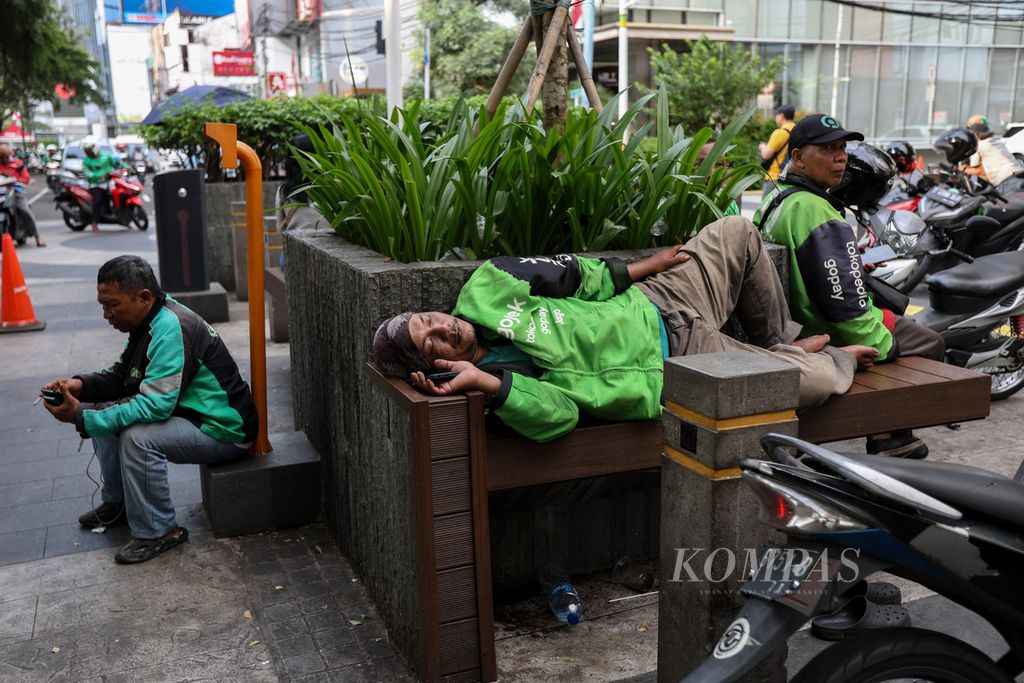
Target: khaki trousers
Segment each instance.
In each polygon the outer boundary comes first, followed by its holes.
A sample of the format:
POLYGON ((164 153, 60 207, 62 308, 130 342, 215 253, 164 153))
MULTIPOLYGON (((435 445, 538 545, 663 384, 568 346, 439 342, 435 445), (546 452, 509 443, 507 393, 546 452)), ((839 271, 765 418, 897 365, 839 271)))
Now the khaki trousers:
POLYGON ((791 319, 779 276, 753 224, 746 218, 731 215, 707 226, 684 246, 691 260, 635 284, 661 312, 665 321, 671 355, 686 355, 737 350, 747 350, 791 363, 800 369, 800 408, 821 403, 831 395, 844 393, 851 386, 857 360, 850 354, 831 347, 820 353, 809 353, 789 344, 797 339, 802 327, 791 319), (728 336, 719 330, 734 312, 753 344, 746 344, 728 336))

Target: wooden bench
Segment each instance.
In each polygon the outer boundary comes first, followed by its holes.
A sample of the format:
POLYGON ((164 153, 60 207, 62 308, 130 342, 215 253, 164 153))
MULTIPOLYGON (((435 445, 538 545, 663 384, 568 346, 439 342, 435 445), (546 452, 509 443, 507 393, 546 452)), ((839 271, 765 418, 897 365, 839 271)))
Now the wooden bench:
MULTIPOLYGON (((413 446, 413 496, 421 645, 418 672, 425 681, 490 681, 496 678, 487 494, 491 492, 598 476, 656 469, 661 465, 663 434, 660 420, 585 425, 554 441, 540 445, 510 433, 490 434, 485 429, 482 394, 429 398, 402 381, 386 378, 368 363, 365 370, 375 384, 388 398, 390 407, 407 412, 413 446)), ((921 358, 904 358, 857 374, 851 390, 799 415, 799 436, 820 443, 897 430, 912 429, 985 418, 989 412, 990 378, 979 373, 921 358)))

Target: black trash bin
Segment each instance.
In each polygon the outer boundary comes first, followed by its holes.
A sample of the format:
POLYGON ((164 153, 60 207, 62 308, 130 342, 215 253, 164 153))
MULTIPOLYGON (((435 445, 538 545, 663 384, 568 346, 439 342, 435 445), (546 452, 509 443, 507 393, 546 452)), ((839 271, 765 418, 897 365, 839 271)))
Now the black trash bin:
POLYGON ((203 171, 198 169, 161 172, 153 177, 153 185, 160 278, 164 290, 170 292, 201 292, 210 288, 207 264, 207 235, 203 209, 203 171))

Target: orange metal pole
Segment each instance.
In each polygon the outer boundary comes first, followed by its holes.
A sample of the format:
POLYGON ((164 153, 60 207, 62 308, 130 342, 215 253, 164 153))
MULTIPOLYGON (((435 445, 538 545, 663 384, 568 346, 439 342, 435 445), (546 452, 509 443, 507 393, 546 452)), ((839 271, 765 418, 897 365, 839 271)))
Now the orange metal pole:
POLYGON ((206 123, 205 134, 218 142, 222 149, 222 163, 225 168, 234 168, 240 158, 246 177, 247 271, 248 269, 250 342, 250 380, 253 397, 259 417, 259 432, 251 450, 260 455, 269 453, 272 449, 268 436, 266 385, 266 371, 264 286, 262 165, 258 156, 250 146, 237 140, 236 124, 206 123))

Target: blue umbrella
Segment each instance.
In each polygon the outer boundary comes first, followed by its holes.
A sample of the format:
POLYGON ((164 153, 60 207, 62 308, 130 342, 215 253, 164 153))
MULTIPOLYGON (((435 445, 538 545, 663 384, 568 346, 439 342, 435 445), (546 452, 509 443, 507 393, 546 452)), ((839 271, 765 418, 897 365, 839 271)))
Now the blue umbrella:
POLYGON ((219 107, 241 100, 251 99, 250 95, 234 89, 220 86, 201 86, 197 85, 177 93, 158 103, 142 121, 143 125, 150 125, 162 122, 164 115, 169 114, 181 106, 193 103, 210 102, 219 107))

